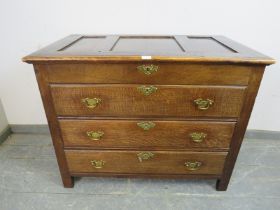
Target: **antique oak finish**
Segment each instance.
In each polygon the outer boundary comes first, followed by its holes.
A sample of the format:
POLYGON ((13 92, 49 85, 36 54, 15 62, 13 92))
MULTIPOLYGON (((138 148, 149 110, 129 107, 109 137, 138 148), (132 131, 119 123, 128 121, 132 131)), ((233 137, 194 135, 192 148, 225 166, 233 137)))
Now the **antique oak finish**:
POLYGON ((139 174, 151 173, 154 174, 158 173, 163 174, 221 174, 227 152, 186 152, 156 151, 150 152, 151 156, 145 159, 139 160, 141 157, 141 151, 125 151, 119 150, 115 151, 107 150, 93 150, 89 151, 81 150, 65 150, 66 157, 70 173, 74 173, 78 172, 83 173, 97 173, 101 172, 105 173, 128 173, 133 172, 139 174), (196 160, 202 162, 200 169, 194 170, 189 170, 186 166, 186 162, 191 162, 196 160), (97 168, 88 163, 92 160, 96 160, 103 161, 103 166, 97 168))
POLYGON ((193 86, 161 85, 153 86, 129 85, 117 85, 113 84, 107 85, 86 85, 50 84, 53 101, 56 112, 58 116, 91 116, 146 117, 169 117, 186 117, 190 116, 205 117, 238 117, 241 109, 246 87, 218 86, 203 86, 197 85, 193 86), (197 108, 195 101, 200 98, 207 99, 208 96, 215 103, 204 112, 197 108), (100 101, 94 109, 89 109, 85 103, 81 103, 81 100, 89 97, 94 98, 98 98, 100 101), (152 87, 157 88, 144 93, 138 87, 152 87))
POLYGON ((64 146, 70 148, 87 146, 85 147, 98 148, 142 148, 144 149, 159 148, 168 150, 172 148, 184 150, 187 149, 193 150, 194 148, 201 149, 205 148, 220 149, 228 149, 235 125, 235 122, 192 121, 154 120, 148 121, 153 123, 154 127, 149 129, 144 129, 139 126, 139 123, 148 123, 142 119, 136 120, 81 120, 61 119, 59 122, 61 130, 61 134, 64 142, 64 146), (98 140, 92 140, 86 133, 91 131, 95 132, 99 131, 104 133, 98 140))
POLYGON ((231 176, 266 65, 274 64, 274 60, 231 40, 221 36, 127 36, 123 35, 97 36, 71 35, 24 58, 23 61, 33 64, 46 113, 64 187, 73 187, 73 176, 151 177, 156 178, 202 178, 217 179, 217 190, 226 190, 231 176))

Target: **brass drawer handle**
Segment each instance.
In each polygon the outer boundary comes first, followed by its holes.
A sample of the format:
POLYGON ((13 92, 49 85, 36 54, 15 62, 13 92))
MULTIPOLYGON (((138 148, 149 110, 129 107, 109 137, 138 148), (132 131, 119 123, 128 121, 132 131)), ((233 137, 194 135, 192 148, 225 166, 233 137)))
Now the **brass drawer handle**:
POLYGON ((201 165, 202 167, 202 162, 198 161, 188 161, 184 163, 186 164, 184 165, 188 168, 187 169, 192 171, 200 169, 201 165))
POLYGON ((105 166, 105 161, 101 160, 92 160, 91 162, 92 166, 98 169, 103 168, 104 164, 105 166))
POLYGON ((150 75, 158 71, 159 68, 160 67, 152 64, 149 65, 141 65, 137 67, 138 71, 139 71, 145 74, 146 75, 150 75))
POLYGON ((86 98, 82 99, 82 101, 87 107, 91 109, 95 108, 98 104, 100 104, 102 100, 99 98, 86 98))
POLYGON ((192 141, 198 143, 202 142, 207 136, 207 134, 202 132, 192 132, 194 133, 190 133, 190 135, 189 135, 192 141))
POLYGON ((155 155, 151 152, 141 152, 137 154, 137 156, 140 162, 144 161, 142 160, 147 160, 153 158, 154 156, 155 155))
POLYGON ((137 88, 139 92, 140 91, 143 95, 147 96, 150 95, 155 92, 157 91, 157 87, 153 86, 141 86, 137 88))
POLYGON ((146 122, 138 122, 137 125, 141 128, 146 131, 150 130, 150 129, 155 127, 156 124, 152 122, 148 121, 146 122))
POLYGON ((92 140, 97 141, 101 139, 104 134, 104 132, 100 131, 87 131, 86 133, 88 137, 92 140))
POLYGON ((197 98, 199 99, 194 100, 195 105, 197 105, 197 108, 201 110, 206 110, 210 108, 214 103, 214 101, 210 99, 207 99, 205 100, 201 98, 197 98))

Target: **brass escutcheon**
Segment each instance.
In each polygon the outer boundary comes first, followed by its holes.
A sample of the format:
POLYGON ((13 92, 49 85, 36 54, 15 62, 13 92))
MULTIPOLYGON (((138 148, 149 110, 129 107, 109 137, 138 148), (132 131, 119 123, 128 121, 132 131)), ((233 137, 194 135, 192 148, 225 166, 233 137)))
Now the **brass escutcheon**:
POLYGON ((85 98, 81 100, 88 108, 92 109, 96 107, 97 105, 101 103, 101 99, 99 98, 85 98))
POLYGON ((214 103, 214 101, 210 99, 205 99, 199 98, 195 100, 194 99, 194 103, 198 106, 196 107, 201 110, 206 110, 210 108, 214 103))
POLYGON ((207 134, 202 132, 192 132, 194 133, 190 133, 189 135, 191 138, 193 142, 199 143, 203 141, 207 136, 207 134))
POLYGON ((94 167, 98 169, 103 168, 104 164, 105 166, 105 161, 101 160, 92 160, 91 163, 93 166, 94 167))
POLYGON ((97 141, 101 139, 104 134, 104 132, 100 131, 87 131, 86 133, 88 137, 92 140, 97 141))
POLYGON ((153 158, 154 156, 155 155, 151 152, 141 152, 137 154, 137 156, 140 162, 144 161, 142 160, 147 160, 153 158))
POLYGON ((141 128, 146 131, 150 130, 150 129, 155 127, 156 124, 150 121, 146 121, 148 122, 138 122, 137 125, 141 128))
POLYGON ((185 162, 185 167, 186 165, 187 169, 192 171, 197 170, 202 166, 202 162, 198 161, 189 161, 185 162))
POLYGON ((141 65, 137 67, 138 71, 139 71, 145 74, 146 75, 150 75, 158 71, 159 68, 160 67, 152 64, 149 65, 141 65))
POLYGON ((140 91, 143 95, 147 96, 157 91, 157 87, 153 86, 141 86, 137 88, 139 92, 140 91))

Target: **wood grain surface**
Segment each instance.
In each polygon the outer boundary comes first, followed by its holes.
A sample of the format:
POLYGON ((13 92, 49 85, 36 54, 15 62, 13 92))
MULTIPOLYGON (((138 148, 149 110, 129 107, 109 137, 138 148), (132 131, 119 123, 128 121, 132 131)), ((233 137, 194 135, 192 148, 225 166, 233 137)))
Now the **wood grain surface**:
POLYGON ((162 84, 169 85, 176 84, 174 85, 184 84, 189 85, 193 84, 200 85, 247 85, 251 74, 252 67, 247 65, 236 65, 214 64, 209 65, 197 63, 196 64, 164 63, 149 62, 145 61, 146 62, 113 64, 112 63, 80 64, 55 64, 49 65, 47 69, 49 77, 49 81, 52 83, 82 83, 105 84, 116 84, 120 83, 127 84, 133 83, 144 84, 162 84), (154 65, 158 67, 157 72, 147 75, 139 71, 137 67, 143 65, 154 65))
POLYGON ((144 151, 112 151, 108 150, 104 151, 92 150, 91 151, 85 150, 65 150, 66 158, 68 163, 69 169, 71 173, 79 172, 81 173, 86 172, 97 173, 101 172, 118 173, 132 173, 143 174, 147 173, 158 174, 221 174, 224 164, 225 158, 227 154, 226 152, 221 152, 217 153, 213 152, 209 153, 205 152, 198 153, 190 152, 173 152, 151 151, 154 155, 153 157, 147 160, 139 161, 137 154, 144 151), (201 167, 197 170, 192 171, 187 169, 186 165, 184 164, 189 161, 199 161, 202 163, 201 167), (105 163, 103 168, 95 168, 91 163, 92 160, 103 160, 105 163))
POLYGON ((156 85, 157 91, 147 96, 142 94, 138 89, 141 85, 72 85, 51 85, 51 89, 53 100, 57 115, 62 116, 106 116, 151 117, 153 116, 158 117, 171 116, 180 117, 204 116, 213 117, 238 117, 243 103, 243 100, 246 87, 240 86, 175 86, 156 85), (199 98, 206 99, 210 99, 214 101, 214 105, 207 110, 199 110, 193 101, 199 98), (102 101, 96 108, 92 109, 87 108, 81 101, 84 98, 100 98, 102 101))
POLYGON ((180 149, 205 148, 212 148, 228 149, 231 138, 234 130, 235 122, 220 122, 198 121, 164 121, 144 119, 134 120, 67 120, 59 120, 63 142, 65 147, 106 148, 111 148, 120 149, 124 148, 129 149, 134 148, 159 149, 180 149), (100 131, 105 134, 99 140, 92 140, 87 135, 87 131, 100 131), (203 132, 207 135, 202 142, 194 142, 189 134, 195 133, 193 132, 199 133, 203 132), (136 124, 138 123, 147 121, 152 122, 156 125, 149 130, 144 130, 136 124))

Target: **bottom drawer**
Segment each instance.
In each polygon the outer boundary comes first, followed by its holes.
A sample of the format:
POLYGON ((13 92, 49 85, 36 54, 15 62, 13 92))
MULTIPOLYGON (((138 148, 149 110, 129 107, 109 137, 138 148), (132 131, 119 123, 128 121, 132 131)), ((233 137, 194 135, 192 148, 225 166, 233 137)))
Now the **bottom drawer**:
POLYGON ((218 175, 222 173, 222 172, 227 152, 193 152, 161 151, 117 151, 85 150, 65 150, 66 157, 70 173, 96 173, 100 172, 104 173, 121 173, 154 174, 213 174, 218 175))

